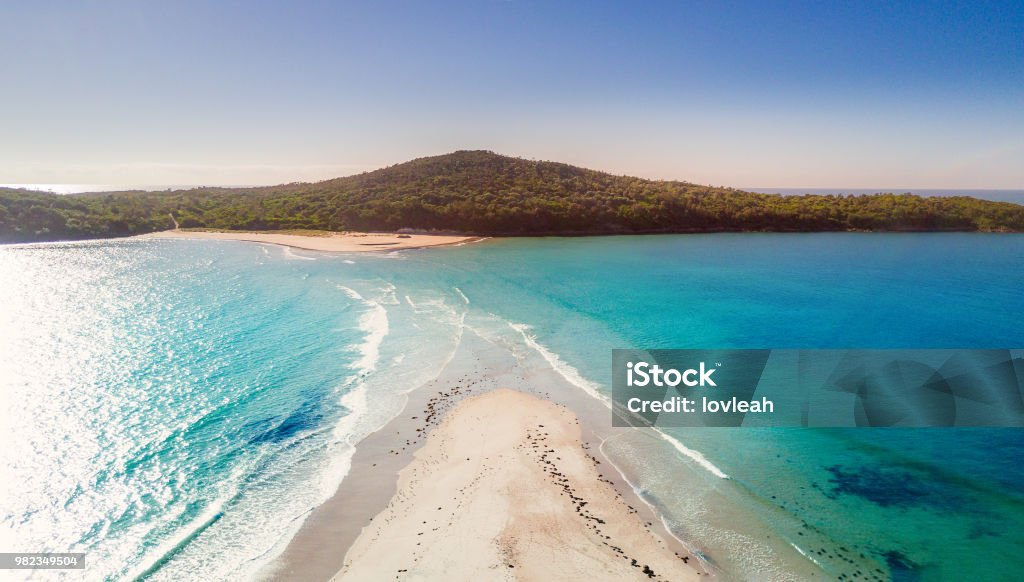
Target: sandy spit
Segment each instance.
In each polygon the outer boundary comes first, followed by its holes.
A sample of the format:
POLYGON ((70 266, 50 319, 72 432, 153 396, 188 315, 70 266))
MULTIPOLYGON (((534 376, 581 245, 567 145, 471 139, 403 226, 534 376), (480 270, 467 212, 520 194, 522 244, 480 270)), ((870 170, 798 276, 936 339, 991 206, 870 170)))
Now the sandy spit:
POLYGON ((143 235, 139 238, 165 238, 188 239, 227 240, 274 244, 307 250, 335 252, 353 252, 386 251, 457 244, 477 240, 479 237, 421 234, 410 234, 345 232, 341 233, 319 232, 312 234, 279 233, 269 232, 170 230, 143 235))
POLYGON ((346 556, 344 566, 334 580, 548 580, 555 579, 620 580, 695 580, 707 576, 693 560, 672 551, 666 541, 653 532, 599 471, 599 465, 582 443, 579 421, 566 407, 518 391, 500 389, 460 401, 416 452, 411 463, 400 472, 397 492, 387 507, 366 526, 346 556))

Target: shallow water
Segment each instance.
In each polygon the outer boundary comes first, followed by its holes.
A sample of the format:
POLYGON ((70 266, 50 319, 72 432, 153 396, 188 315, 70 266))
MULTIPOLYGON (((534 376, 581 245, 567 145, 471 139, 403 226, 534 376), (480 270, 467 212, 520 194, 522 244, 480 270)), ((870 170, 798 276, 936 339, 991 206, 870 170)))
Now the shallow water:
MULTIPOLYGON (((382 254, 330 255, 245 243, 198 241, 121 241, 0 247, 2 428, 14 437, 1 454, 9 471, 0 500, 5 547, 14 533, 37 549, 88 551, 92 579, 143 574, 166 580, 202 568, 212 580, 248 574, 277 552, 310 509, 328 497, 347 470, 352 444, 400 410, 406 393, 435 376, 454 351, 465 324, 538 365, 552 365, 575 384, 600 396, 609 377, 611 348, 1024 347, 1024 236, 979 234, 825 235, 738 234, 505 240, 441 249, 382 254)), ((831 575, 860 573, 903 579, 950 579, 971 571, 1003 575, 1019 571, 1024 540, 1024 498, 1018 493, 1024 437, 1019 430, 921 430, 703 429, 671 433, 690 456, 661 439, 639 438, 607 443, 637 487, 681 537, 692 536, 726 572, 751 576, 774 546, 798 547, 831 575)))

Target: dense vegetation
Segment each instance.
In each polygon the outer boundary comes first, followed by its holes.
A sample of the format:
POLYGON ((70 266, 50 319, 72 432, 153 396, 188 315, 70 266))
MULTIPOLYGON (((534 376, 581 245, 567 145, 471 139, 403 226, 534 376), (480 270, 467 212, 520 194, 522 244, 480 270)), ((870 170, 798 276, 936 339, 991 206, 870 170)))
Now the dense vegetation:
POLYGON ((65 195, 0 188, 0 242, 99 238, 138 234, 172 228, 172 214, 182 228, 195 227, 249 230, 305 229, 334 230, 436 230, 501 235, 626 233, 638 232, 899 230, 1024 231, 1024 206, 964 197, 924 198, 908 194, 779 196, 669 181, 654 181, 604 173, 559 163, 530 161, 482 151, 466 151, 426 158, 359 175, 319 182, 244 189, 206 188, 157 192, 118 192, 65 195))

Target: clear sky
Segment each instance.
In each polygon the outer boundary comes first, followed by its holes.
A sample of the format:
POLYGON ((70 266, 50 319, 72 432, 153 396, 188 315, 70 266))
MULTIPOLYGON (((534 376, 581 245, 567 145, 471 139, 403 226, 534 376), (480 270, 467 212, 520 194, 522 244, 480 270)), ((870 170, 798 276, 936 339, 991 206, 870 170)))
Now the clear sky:
POLYGON ((505 154, 562 161, 614 172, 719 185, 777 187, 1024 188, 1024 2, 893 2, 545 1, 245 1, 50 0, 2 2, 0 13, 0 183, 205 184, 258 184, 330 178, 457 149, 489 149, 505 154))

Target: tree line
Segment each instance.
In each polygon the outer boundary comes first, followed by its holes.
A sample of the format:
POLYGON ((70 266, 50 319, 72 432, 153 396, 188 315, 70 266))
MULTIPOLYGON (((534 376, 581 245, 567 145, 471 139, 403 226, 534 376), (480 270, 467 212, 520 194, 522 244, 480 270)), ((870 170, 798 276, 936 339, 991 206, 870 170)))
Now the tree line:
POLYGON ((153 192, 133 191, 64 195, 16 189, 0 189, 0 243, 101 238, 140 234, 173 228, 172 215, 182 228, 208 228, 232 230, 274 230, 287 229, 395 231, 402 229, 447 231, 489 235, 596 234, 672 232, 764 231, 796 232, 861 230, 876 231, 1024 231, 1024 206, 965 197, 923 197, 907 194, 782 196, 673 181, 656 181, 595 171, 553 162, 539 162, 478 151, 462 151, 447 155, 423 158, 368 173, 315 183, 299 183, 257 188, 202 188, 153 192))

